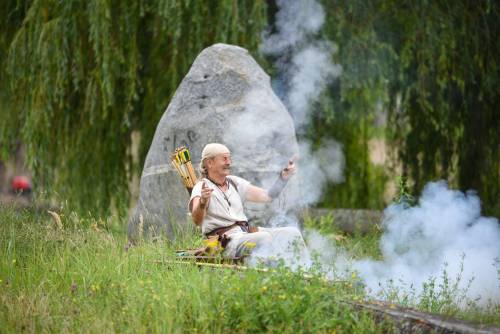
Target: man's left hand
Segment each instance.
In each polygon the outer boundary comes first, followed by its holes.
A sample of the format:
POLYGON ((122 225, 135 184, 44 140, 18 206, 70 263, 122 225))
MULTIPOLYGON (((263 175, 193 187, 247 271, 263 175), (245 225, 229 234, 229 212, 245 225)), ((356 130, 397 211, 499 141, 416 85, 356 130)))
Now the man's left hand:
POLYGON ((295 162, 293 157, 292 159, 290 159, 287 166, 282 170, 280 175, 283 180, 287 180, 293 175, 296 173, 296 167, 295 162))

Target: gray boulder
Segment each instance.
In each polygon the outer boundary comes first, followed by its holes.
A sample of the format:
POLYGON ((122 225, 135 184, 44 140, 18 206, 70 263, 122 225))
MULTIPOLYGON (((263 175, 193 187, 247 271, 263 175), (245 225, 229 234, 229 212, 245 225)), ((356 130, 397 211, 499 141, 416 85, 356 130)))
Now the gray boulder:
MULTIPOLYGON (((259 186, 268 187, 289 158, 298 152, 298 148, 293 122, 287 110, 272 90, 269 77, 245 49, 236 46, 221 44, 216 44, 203 50, 195 60, 190 70, 180 85, 158 125, 146 159, 140 182, 140 197, 129 222, 129 239, 134 240, 139 233, 152 234, 163 233, 172 239, 177 231, 192 223, 188 214, 187 206, 189 198, 188 193, 170 162, 170 156, 177 147, 183 145, 188 147, 192 155, 193 165, 197 171, 204 145, 211 142, 220 142, 226 144, 232 152, 233 163, 232 174, 240 176, 259 186)), ((290 181, 280 198, 269 205, 246 205, 247 213, 257 225, 266 224, 271 216, 278 212, 284 212, 295 206, 298 181, 290 181)))

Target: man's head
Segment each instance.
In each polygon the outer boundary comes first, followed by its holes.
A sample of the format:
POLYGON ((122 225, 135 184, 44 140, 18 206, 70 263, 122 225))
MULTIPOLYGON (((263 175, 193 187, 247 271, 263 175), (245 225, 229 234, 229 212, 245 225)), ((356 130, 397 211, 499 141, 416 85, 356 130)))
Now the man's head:
POLYGON ((231 161, 231 157, 229 149, 225 145, 217 143, 211 143, 206 145, 202 151, 202 156, 200 164, 200 170, 203 176, 205 177, 209 176, 214 177, 224 177, 230 174, 231 161))

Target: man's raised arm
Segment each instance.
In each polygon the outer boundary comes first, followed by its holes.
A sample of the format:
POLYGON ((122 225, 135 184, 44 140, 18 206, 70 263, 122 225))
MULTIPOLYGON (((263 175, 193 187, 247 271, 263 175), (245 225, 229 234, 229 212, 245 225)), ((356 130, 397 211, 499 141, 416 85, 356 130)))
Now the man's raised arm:
POLYGON ((295 164, 292 158, 288 163, 288 164, 280 173, 277 179, 269 189, 264 189, 253 185, 249 185, 247 190, 246 197, 247 200, 253 202, 260 202, 262 203, 271 202, 273 199, 278 197, 286 185, 290 177, 295 174, 296 170, 295 164))

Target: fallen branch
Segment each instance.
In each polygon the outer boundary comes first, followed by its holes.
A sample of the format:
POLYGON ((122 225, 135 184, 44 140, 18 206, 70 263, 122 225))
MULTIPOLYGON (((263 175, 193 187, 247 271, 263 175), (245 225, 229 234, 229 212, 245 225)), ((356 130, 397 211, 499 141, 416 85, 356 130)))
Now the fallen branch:
POLYGON ((342 301, 358 309, 367 310, 377 315, 382 320, 388 317, 395 321, 401 331, 407 333, 426 333, 430 332, 447 333, 464 333, 471 334, 496 333, 500 334, 500 328, 491 326, 485 326, 477 325, 461 320, 447 317, 440 315, 418 311, 414 309, 401 307, 397 305, 379 301, 366 301, 362 302, 342 301))

